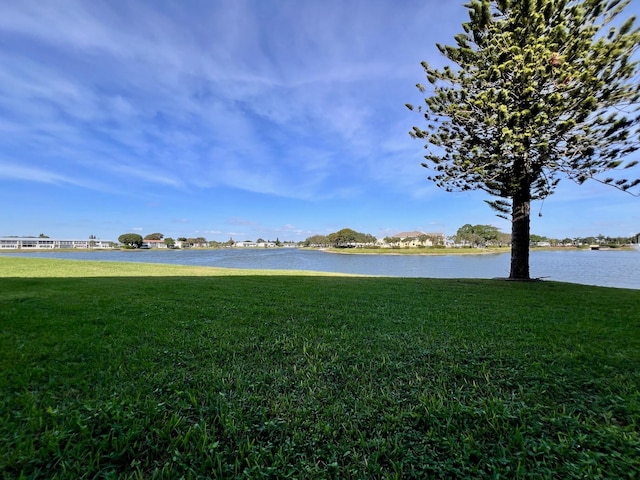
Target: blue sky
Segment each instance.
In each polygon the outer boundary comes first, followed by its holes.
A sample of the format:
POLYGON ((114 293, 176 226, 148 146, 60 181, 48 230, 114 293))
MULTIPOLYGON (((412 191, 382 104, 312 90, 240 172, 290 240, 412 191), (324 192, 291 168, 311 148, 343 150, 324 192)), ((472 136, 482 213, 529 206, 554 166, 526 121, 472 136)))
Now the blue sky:
MULTIPOLYGON (((444 65, 434 43, 450 43, 467 17, 462 1, 422 0, 315 0, 105 1, 21 0, 0 5, 0 236, 46 234, 52 237, 117 239, 122 232, 161 233, 175 238, 203 236, 210 240, 304 239, 313 234, 326 234, 346 227, 381 237, 409 230, 454 232, 464 224, 491 224, 509 232, 509 223, 494 216, 480 192, 446 194, 425 179, 429 172, 420 166, 424 146, 406 133, 421 120, 403 106, 422 102, 415 84, 425 78, 419 61, 444 65)), ((594 183, 577 186, 565 180, 553 196, 532 208, 532 233, 549 236, 632 235, 640 231, 640 199, 594 183)), ((627 13, 640 13, 640 5, 633 1, 627 13)), ((629 174, 640 176, 638 167, 629 174)))

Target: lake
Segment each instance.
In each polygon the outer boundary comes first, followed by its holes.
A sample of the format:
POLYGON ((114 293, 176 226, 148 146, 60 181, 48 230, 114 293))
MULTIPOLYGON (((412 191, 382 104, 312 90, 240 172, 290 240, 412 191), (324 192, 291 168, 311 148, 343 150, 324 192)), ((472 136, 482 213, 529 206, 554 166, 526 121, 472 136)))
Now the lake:
MULTIPOLYGON (((404 277, 463 278, 491 278, 508 276, 510 254, 446 255, 375 255, 336 254, 319 251, 288 248, 272 248, 267 249, 173 250, 116 250, 69 252, 28 252, 14 255, 83 260, 145 262, 231 268, 304 270, 404 277)), ((530 257, 531 276, 550 280, 612 287, 640 289, 640 251, 609 250, 605 251, 575 250, 555 251, 532 251, 530 257)))

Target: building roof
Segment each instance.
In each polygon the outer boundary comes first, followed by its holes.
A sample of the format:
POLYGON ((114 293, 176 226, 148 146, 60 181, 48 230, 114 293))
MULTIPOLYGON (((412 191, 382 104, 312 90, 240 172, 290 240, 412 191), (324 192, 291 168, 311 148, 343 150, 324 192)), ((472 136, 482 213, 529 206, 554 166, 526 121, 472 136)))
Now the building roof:
POLYGON ((422 232, 418 231, 414 231, 410 232, 401 232, 394 235, 392 237, 404 239, 405 238, 410 238, 417 237, 423 234, 422 232))

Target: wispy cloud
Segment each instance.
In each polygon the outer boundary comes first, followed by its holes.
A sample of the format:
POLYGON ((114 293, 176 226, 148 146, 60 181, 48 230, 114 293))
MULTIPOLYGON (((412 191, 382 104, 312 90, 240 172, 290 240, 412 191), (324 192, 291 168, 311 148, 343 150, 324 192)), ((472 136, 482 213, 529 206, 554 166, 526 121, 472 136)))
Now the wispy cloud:
MULTIPOLYGON (((39 143, 38 165, 63 173, 90 164, 128 182, 132 179, 177 187, 192 186, 203 188, 225 185, 250 191, 300 198, 339 196, 381 176, 389 182, 394 177, 378 173, 386 168, 360 170, 359 160, 369 162, 374 154, 386 155, 380 139, 388 125, 380 115, 380 96, 393 78, 403 75, 382 51, 399 47, 379 29, 385 18, 381 3, 365 7, 358 3, 331 3, 279 4, 277 8, 252 1, 231 1, 200 5, 194 10, 160 3, 68 2, 57 4, 26 1, 19 8, 0 9, 0 30, 11 37, 13 47, 0 53, 0 61, 9 68, 0 69, 3 107, 23 126, 16 140, 39 143), (356 185, 344 186, 340 178, 347 178, 356 185)), ((399 16, 391 23, 407 21, 399 16)), ((408 177, 398 183, 404 188, 408 177)))
POLYGON ((103 186, 100 183, 84 179, 79 179, 49 170, 36 167, 18 165, 8 162, 0 161, 0 179, 6 179, 40 183, 64 185, 73 185, 89 189, 102 190, 103 186))

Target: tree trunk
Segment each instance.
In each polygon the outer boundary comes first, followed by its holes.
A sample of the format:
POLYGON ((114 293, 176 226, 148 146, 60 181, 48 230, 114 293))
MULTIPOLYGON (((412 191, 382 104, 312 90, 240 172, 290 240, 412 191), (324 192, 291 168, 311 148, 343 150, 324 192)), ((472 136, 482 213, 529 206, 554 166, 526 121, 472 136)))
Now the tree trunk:
POLYGON ((512 235, 510 272, 509 279, 514 280, 530 280, 529 265, 530 229, 530 192, 528 188, 521 188, 521 191, 512 198, 512 235))

